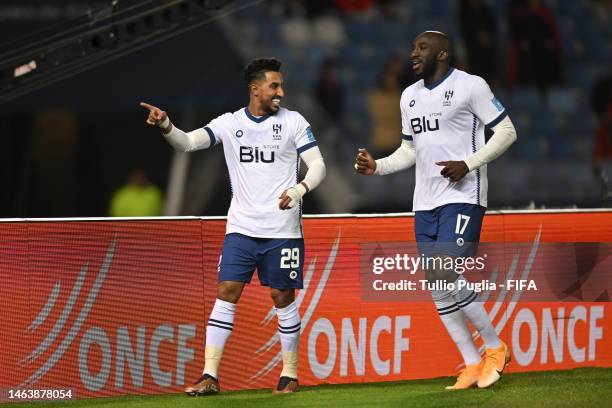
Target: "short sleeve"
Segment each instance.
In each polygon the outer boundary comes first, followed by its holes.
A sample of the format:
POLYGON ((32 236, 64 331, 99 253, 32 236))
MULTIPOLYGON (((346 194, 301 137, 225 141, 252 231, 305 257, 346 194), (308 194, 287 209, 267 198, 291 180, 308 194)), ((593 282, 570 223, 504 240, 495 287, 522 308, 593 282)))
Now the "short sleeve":
POLYGON ((231 113, 226 113, 214 119, 207 124, 203 128, 207 133, 211 141, 211 147, 219 143, 222 143, 223 135, 231 128, 229 126, 232 115, 231 113))
MULTIPOLYGON (((408 115, 406 106, 405 106, 407 99, 406 94, 403 94, 400 103, 401 118, 402 130, 402 140, 413 141, 413 133, 412 129, 410 125, 410 120, 408 115)), ((414 102, 408 102, 409 104, 412 103, 414 102)))
POLYGON ((470 93, 470 108, 472 113, 482 122, 488 127, 491 128, 498 124, 507 114, 506 110, 499 100, 494 96, 490 88, 484 79, 477 77, 470 93))
POLYGON ((317 146, 317 142, 311 127, 304 117, 298 113, 296 113, 295 118, 296 124, 295 129, 296 129, 294 137, 295 137, 295 145, 298 153, 300 154, 305 151, 313 147, 317 146))

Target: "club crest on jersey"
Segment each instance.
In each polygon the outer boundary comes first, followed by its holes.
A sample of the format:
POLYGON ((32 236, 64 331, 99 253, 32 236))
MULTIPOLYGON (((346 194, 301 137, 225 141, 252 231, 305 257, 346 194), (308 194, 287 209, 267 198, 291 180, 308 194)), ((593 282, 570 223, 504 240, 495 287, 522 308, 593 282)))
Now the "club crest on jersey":
POLYGON ((280 141, 281 139, 281 135, 282 125, 277 123, 272 125, 273 132, 274 132, 273 136, 273 140, 276 141, 280 141))
POLYGON ((242 137, 244 132, 241 130, 237 130, 235 134, 236 137, 238 138, 242 137))
POLYGON ((415 101, 416 100, 412 99, 409 104, 410 107, 413 107, 415 105, 415 101))
POLYGON ((454 94, 454 91, 452 90, 447 90, 445 93, 445 99, 442 103, 443 106, 451 106, 451 100, 454 94))

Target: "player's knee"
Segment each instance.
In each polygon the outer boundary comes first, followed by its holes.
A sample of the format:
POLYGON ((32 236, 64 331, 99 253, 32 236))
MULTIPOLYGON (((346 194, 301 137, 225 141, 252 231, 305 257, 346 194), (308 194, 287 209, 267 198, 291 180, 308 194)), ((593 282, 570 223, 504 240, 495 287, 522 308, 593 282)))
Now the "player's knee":
POLYGON ((294 300, 294 289, 278 290, 280 289, 271 289, 271 296, 273 300, 275 307, 279 308, 283 308, 291 304, 294 300))
POLYGON ((219 283, 217 291, 217 297, 218 299, 232 303, 237 303, 240 297, 242 290, 244 284, 239 282, 233 282, 225 281, 219 283))
POLYGON ((430 283, 434 283, 440 281, 449 282, 447 283, 453 282, 460 276, 456 273, 452 267, 447 267, 447 265, 453 264, 448 262, 449 256, 434 256, 433 258, 436 260, 431 267, 426 270, 426 278, 430 283))

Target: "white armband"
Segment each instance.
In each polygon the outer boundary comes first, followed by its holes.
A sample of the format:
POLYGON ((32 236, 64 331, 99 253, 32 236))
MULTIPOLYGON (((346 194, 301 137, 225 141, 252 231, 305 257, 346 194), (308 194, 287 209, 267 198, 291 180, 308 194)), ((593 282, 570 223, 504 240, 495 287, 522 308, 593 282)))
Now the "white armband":
POLYGON ((498 157, 507 150, 510 145, 517 139, 516 131, 510 118, 507 115, 502 121, 493 128, 494 134, 486 144, 479 150, 466 159, 464 160, 470 172, 471 170, 477 169, 486 164, 489 163, 498 157))
POLYGON ((412 167, 416 162, 416 154, 414 144, 412 141, 402 140, 402 143, 397 150, 387 157, 376 160, 376 168, 374 172, 375 175, 384 175, 393 173, 412 167))

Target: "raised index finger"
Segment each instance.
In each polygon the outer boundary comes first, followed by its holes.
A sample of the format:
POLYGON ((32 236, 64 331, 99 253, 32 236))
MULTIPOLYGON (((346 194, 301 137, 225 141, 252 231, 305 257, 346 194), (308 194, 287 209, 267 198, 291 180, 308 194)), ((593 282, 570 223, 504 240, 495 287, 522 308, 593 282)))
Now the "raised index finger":
POLYGON ((157 109, 153 106, 149 104, 144 102, 140 102, 140 106, 141 106, 150 110, 154 110, 157 109))

